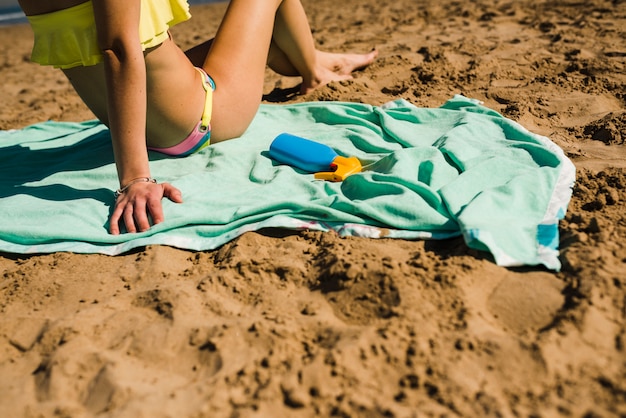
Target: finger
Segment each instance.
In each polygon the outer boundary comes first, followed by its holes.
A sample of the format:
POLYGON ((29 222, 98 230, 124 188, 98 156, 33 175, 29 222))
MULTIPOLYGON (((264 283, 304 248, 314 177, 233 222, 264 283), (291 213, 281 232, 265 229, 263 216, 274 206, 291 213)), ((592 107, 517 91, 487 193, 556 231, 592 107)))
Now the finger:
POLYGON ((148 200, 147 207, 153 222, 153 224, 158 224, 164 221, 164 216, 162 206, 160 198, 159 200, 148 200))
POLYGON ((162 183, 163 191, 163 195, 172 201, 176 203, 183 203, 182 194, 179 189, 175 187, 168 183, 162 183))
POLYGON ((126 227, 127 232, 131 233, 135 233, 136 231, 135 222, 133 214, 133 206, 129 204, 125 207, 123 215, 124 223, 126 227))
POLYGON ((113 212, 110 217, 109 226, 109 230, 110 234, 115 235, 119 235, 120 231, 119 226, 119 222, 123 212, 123 205, 116 205, 116 206, 113 212))
POLYGON ((133 217, 136 225, 139 231, 142 232, 148 230, 150 227, 150 222, 148 218, 148 214, 146 208, 146 202, 144 201, 137 202, 133 212, 133 217))

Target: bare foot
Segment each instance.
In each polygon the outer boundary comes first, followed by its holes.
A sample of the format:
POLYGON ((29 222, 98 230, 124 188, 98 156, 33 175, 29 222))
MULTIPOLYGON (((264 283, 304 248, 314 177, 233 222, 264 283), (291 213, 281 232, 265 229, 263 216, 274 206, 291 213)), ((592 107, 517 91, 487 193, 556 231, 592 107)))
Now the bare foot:
POLYGON ((305 94, 333 81, 338 81, 352 79, 352 73, 357 70, 364 68, 371 64, 378 55, 378 50, 373 50, 366 54, 351 54, 333 53, 317 51, 318 68, 311 80, 303 80, 300 93, 305 94))
POLYGON ((365 68, 373 62, 378 57, 378 51, 374 49, 370 52, 366 54, 353 54, 333 53, 318 51, 317 58, 320 65, 340 75, 348 75, 357 70, 365 68))

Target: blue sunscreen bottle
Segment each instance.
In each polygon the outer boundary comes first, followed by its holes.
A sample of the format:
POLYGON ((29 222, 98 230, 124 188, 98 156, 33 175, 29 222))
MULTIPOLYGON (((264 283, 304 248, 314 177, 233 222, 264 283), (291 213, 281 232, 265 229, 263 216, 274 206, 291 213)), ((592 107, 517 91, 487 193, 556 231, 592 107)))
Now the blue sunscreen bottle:
POLYGON ((310 173, 316 173, 314 178, 332 181, 341 181, 350 175, 361 171, 362 167, 358 159, 354 157, 344 157, 340 156, 329 146, 307 139, 287 133, 282 133, 275 138, 270 146, 269 154, 271 158, 281 163, 289 165, 310 173))

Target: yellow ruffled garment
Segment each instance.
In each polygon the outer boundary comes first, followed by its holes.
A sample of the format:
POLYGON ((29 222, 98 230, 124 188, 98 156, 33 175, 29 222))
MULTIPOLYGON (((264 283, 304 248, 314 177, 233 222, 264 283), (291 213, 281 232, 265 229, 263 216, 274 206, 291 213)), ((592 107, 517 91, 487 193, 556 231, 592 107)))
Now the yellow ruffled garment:
MULTIPOLYGON (((97 43, 97 35, 93 10, 91 0, 73 7, 44 15, 27 16, 35 36, 31 60, 43 65, 51 65, 57 68, 65 69, 80 66, 90 66, 102 62, 103 58, 97 43)), ((139 31, 139 37, 144 50, 158 45, 168 38, 168 29, 173 26, 190 18, 189 6, 186 0, 141 0, 141 9, 139 31)))

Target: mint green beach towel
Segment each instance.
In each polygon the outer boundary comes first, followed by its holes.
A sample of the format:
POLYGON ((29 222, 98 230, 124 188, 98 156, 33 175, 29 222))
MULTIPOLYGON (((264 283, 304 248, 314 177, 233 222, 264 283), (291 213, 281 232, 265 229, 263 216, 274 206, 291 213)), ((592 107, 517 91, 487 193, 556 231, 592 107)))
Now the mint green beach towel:
POLYGON ((96 121, 77 123, 47 122, 12 131, 0 131, 0 251, 15 253, 37 253, 60 252, 119 254, 140 246, 160 244, 193 250, 212 250, 245 232, 270 227, 335 231, 342 235, 412 239, 444 239, 461 235, 469 247, 490 252, 499 266, 542 265, 558 271, 558 221, 565 215, 575 177, 574 166, 554 143, 470 99, 458 95, 439 108, 418 108, 401 99, 380 107, 354 103, 320 102, 283 105, 262 105, 249 130, 239 138, 213 145, 189 157, 177 159, 150 152, 152 175, 162 182, 170 182, 182 191, 185 202, 181 205, 164 200, 166 221, 143 233, 114 236, 107 234, 107 222, 114 200, 113 191, 118 185, 108 130, 96 121), (272 140, 283 131, 329 145, 343 156, 356 156, 363 164, 365 170, 337 184, 313 179, 313 175, 273 161, 267 153, 272 140))

